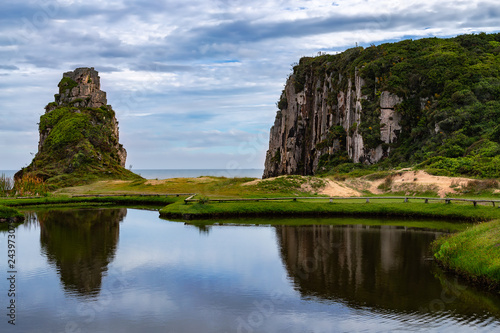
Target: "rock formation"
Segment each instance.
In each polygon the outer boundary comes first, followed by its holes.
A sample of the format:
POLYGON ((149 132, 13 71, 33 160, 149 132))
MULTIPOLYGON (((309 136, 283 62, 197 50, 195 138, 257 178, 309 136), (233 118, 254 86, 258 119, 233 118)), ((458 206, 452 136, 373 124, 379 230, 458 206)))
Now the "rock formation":
POLYGON ((270 131, 269 148, 266 155, 264 178, 288 174, 309 175, 330 172, 347 172, 360 165, 383 163, 383 167, 405 167, 426 161, 439 168, 448 168, 438 158, 465 158, 458 170, 467 174, 485 176, 477 167, 473 170, 468 167, 478 160, 494 165, 493 157, 500 155, 500 123, 487 119, 498 119, 500 105, 500 34, 471 34, 448 39, 431 38, 353 48, 334 55, 321 54, 316 57, 304 57, 294 67, 277 104, 278 108, 274 124, 270 131))
POLYGON ((45 108, 46 112, 40 117, 39 130, 40 136, 37 153, 31 164, 16 174, 15 178, 19 179, 25 174, 31 174, 59 186, 85 182, 92 179, 101 178, 134 178, 134 174, 124 168, 127 155, 126 151, 119 142, 119 135, 118 122, 111 106, 107 104, 106 93, 100 89, 100 78, 94 68, 78 68, 74 71, 65 73, 59 84, 59 93, 55 95, 55 101, 48 104, 45 108))
POLYGON ((339 89, 344 78, 336 73, 320 78, 313 76, 307 78, 303 90, 297 92, 295 75, 290 76, 287 82, 281 98, 283 108, 277 113, 275 122, 270 131, 269 149, 266 155, 264 178, 287 174, 295 174, 310 175, 316 173, 321 157, 343 151, 347 152, 347 156, 355 163, 362 163, 371 164, 379 161, 389 153, 389 149, 382 144, 391 144, 396 141, 401 130, 399 123, 401 117, 394 109, 402 101, 399 97, 387 91, 381 91, 380 96, 379 107, 381 111, 380 116, 380 136, 381 142, 375 147, 367 147, 359 130, 358 125, 362 122, 361 117, 363 112, 362 101, 368 98, 361 92, 365 83, 363 79, 356 70, 353 78, 347 78, 347 84, 345 89, 339 89), (335 100, 332 103, 332 93, 335 100), (334 129, 338 133, 331 133, 334 129))
POLYGON ((72 103, 76 107, 84 107, 97 108, 107 105, 106 93, 100 90, 100 78, 94 68, 78 68, 72 72, 67 72, 63 74, 63 78, 59 85, 59 94, 55 95, 56 102, 59 106, 72 103))

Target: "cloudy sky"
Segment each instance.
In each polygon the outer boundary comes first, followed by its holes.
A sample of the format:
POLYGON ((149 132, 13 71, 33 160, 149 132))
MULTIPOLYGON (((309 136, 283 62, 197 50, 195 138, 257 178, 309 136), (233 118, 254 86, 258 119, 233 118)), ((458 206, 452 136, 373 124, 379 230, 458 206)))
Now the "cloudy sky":
POLYGON ((37 150, 39 117, 43 114, 45 105, 52 100, 63 73, 79 67, 93 67, 100 72, 102 90, 106 91, 120 123, 120 140, 128 151, 127 167, 132 164, 134 169, 219 168, 263 168, 269 130, 274 120, 277 101, 292 65, 303 56, 311 56, 321 52, 335 53, 359 45, 365 46, 404 39, 434 36, 449 37, 464 33, 499 32, 500 8, 497 0, 412 1, 378 0, 287 0, 109 0, 3 0, 0 4, 0 170, 18 169, 29 164, 37 150))

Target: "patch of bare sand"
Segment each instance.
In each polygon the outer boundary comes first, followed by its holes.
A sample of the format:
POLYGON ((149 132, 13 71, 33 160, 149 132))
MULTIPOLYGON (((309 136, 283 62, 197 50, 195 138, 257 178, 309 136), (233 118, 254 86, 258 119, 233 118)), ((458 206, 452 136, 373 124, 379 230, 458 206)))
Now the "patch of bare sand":
MULTIPOLYGON (((241 184, 242 186, 246 186, 255 185, 261 182, 263 180, 261 179, 255 179, 255 180, 241 184)), ((265 178, 268 180, 272 180, 276 178, 277 177, 272 177, 274 178, 265 178)))
MULTIPOLYGON (((462 185, 465 186, 470 179, 466 178, 457 177, 435 176, 431 175, 426 172, 421 170, 417 171, 408 171, 403 170, 395 172, 392 182, 392 189, 400 187, 403 188, 404 184, 411 184, 417 186, 422 186, 437 189, 438 196, 443 197, 450 193, 455 193, 454 187, 458 188, 462 185)), ((375 194, 381 194, 385 192, 378 189, 378 186, 382 184, 386 179, 381 179, 372 182, 368 190, 375 194)))
MULTIPOLYGON (((339 182, 328 179, 318 178, 325 182, 325 186, 318 190, 317 190, 308 182, 301 185, 301 190, 305 192, 310 192, 324 195, 342 197, 357 196, 361 196, 360 192, 351 188, 346 185, 339 182)), ((255 179, 255 180, 242 184, 242 186, 246 186, 255 185, 264 180, 260 179, 255 179)), ((284 176, 280 176, 278 177, 266 178, 265 181, 270 181, 280 177, 286 177, 284 176)))
POLYGON ((171 182, 177 182, 181 179, 188 183, 208 183, 213 181, 213 178, 208 176, 202 176, 204 177, 190 178, 178 178, 158 179, 150 179, 145 182, 146 185, 160 185, 171 182))
POLYGON ((100 181, 97 183, 104 183, 114 185, 122 184, 126 183, 130 183, 133 181, 125 180, 109 180, 105 181, 100 181))
POLYGON ((362 195, 359 191, 355 190, 340 182, 334 181, 329 179, 325 179, 326 183, 325 187, 322 188, 318 193, 318 194, 329 195, 327 196, 338 197, 357 197, 362 195))

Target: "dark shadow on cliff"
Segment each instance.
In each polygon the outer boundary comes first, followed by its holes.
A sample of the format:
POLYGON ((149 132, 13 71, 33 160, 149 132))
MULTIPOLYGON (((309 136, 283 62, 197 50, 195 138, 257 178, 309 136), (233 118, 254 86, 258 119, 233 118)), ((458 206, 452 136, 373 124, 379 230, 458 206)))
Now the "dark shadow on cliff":
POLYGON ((111 209, 51 210, 37 212, 41 230, 40 237, 42 252, 47 256, 48 262, 56 268, 66 292, 81 297, 94 297, 99 295, 103 276, 107 270, 108 265, 114 258, 119 238, 119 224, 127 214, 127 209, 111 209))

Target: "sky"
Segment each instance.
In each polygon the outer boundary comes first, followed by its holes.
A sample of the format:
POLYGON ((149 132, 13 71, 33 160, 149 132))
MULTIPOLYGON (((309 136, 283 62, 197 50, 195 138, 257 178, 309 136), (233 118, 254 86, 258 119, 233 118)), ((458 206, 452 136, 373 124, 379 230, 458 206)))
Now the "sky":
POLYGON ((127 166, 136 169, 263 169, 269 134, 277 110, 276 103, 294 63, 304 56, 313 56, 321 52, 333 54, 354 47, 428 37, 452 37, 463 33, 500 32, 500 6, 497 0, 438 1, 352 0, 323 1, 319 0, 141 0, 3 0, 0 4, 0 170, 16 170, 28 165, 37 151, 39 137, 37 124, 46 104, 52 102, 63 73, 79 67, 95 67, 101 78, 101 89, 106 92, 120 125, 120 141, 128 151, 127 166))

